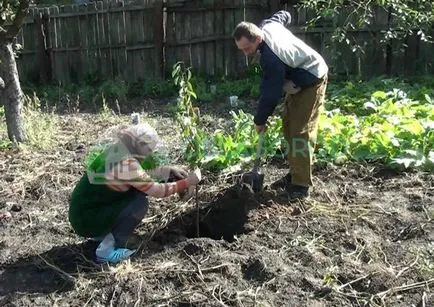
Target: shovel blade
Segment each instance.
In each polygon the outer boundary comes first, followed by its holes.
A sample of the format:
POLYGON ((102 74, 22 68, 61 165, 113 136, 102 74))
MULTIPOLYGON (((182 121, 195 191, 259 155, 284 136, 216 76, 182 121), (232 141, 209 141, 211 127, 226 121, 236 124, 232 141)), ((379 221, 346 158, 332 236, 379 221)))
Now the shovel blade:
POLYGON ((250 172, 249 173, 245 173, 242 177, 242 182, 250 185, 251 186, 253 191, 255 192, 259 192, 263 190, 264 174, 257 172, 258 173, 250 172))

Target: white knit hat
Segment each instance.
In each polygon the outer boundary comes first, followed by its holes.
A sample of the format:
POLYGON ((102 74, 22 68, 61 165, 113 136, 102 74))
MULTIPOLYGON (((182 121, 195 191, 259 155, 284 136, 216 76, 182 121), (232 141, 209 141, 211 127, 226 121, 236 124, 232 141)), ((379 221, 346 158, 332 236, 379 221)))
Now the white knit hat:
POLYGON ((144 123, 140 123, 142 124, 132 125, 127 128, 123 129, 122 132, 127 134, 131 137, 134 147, 136 147, 137 142, 142 141, 146 142, 149 147, 152 151, 156 150, 157 148, 161 146, 161 140, 156 130, 148 124, 144 123))

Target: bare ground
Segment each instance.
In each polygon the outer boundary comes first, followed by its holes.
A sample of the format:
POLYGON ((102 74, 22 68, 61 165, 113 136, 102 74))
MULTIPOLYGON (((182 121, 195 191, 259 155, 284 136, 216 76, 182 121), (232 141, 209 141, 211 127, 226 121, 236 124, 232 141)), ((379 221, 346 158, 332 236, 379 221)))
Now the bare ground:
MULTIPOLYGON (((423 173, 397 173, 379 166, 330 166, 315 170, 315 189, 310 201, 290 203, 268 188, 256 195, 246 186, 237 184, 234 177, 220 177, 208 174, 198 193, 201 238, 196 238, 196 201, 181 202, 177 197, 161 200, 151 199, 150 211, 137 231, 143 238, 142 248, 131 260, 116 266, 100 265, 94 262, 93 254, 96 244, 82 239, 73 233, 67 221, 68 198, 75 184, 84 172, 83 157, 87 148, 112 125, 129 122, 127 117, 102 118, 94 115, 75 114, 62 116, 57 135, 58 148, 50 150, 8 150, 0 153, 0 213, 10 212, 11 217, 4 216, 0 221, 0 305, 5 306, 390 306, 433 306, 434 260, 433 221, 434 175, 423 173)), ((172 132, 173 120, 163 112, 150 116, 150 109, 156 110, 155 104, 144 113, 172 148, 173 159, 179 158, 177 136, 172 132)), ((262 167, 268 185, 287 172, 284 163, 278 161, 262 167)))

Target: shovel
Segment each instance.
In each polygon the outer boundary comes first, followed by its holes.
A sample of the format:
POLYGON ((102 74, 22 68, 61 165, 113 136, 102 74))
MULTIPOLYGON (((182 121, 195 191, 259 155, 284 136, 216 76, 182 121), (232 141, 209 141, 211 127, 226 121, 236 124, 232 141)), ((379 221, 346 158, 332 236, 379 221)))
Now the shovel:
POLYGON ((264 178, 264 174, 260 173, 258 170, 261 156, 261 152, 264 140, 264 132, 259 133, 259 139, 257 147, 256 156, 253 168, 251 172, 247 173, 242 176, 242 181, 245 183, 250 184, 254 192, 258 192, 262 191, 264 178))

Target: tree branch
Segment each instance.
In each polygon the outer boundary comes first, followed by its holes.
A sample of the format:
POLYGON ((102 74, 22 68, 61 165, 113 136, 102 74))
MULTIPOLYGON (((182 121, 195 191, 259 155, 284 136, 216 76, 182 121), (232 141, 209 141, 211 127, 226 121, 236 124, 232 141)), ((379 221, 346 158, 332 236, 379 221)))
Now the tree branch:
POLYGON ((21 0, 17 9, 17 11, 13 22, 11 26, 7 28, 6 39, 13 39, 17 35, 20 30, 23 23, 24 19, 27 15, 30 2, 30 0, 21 0))

